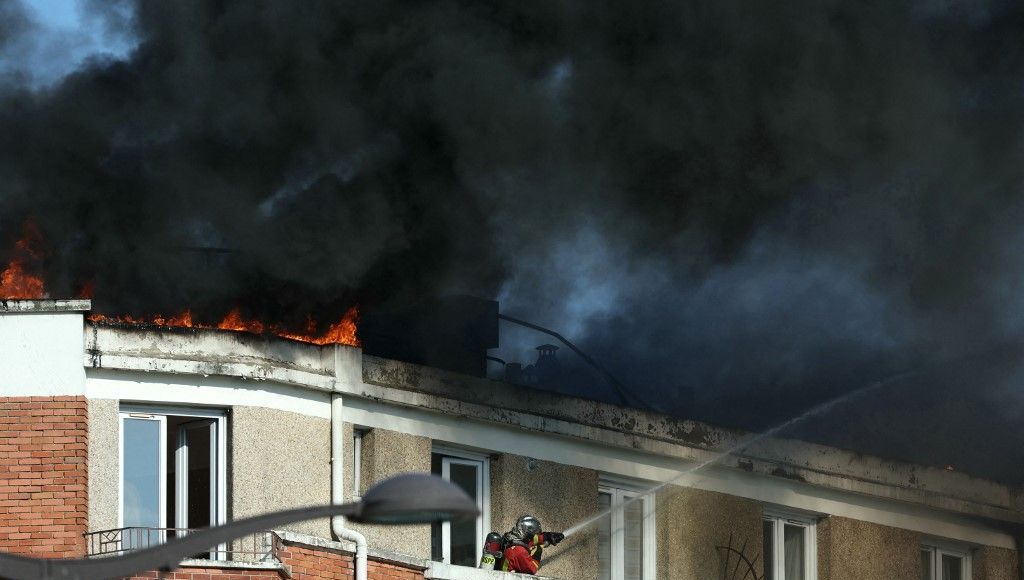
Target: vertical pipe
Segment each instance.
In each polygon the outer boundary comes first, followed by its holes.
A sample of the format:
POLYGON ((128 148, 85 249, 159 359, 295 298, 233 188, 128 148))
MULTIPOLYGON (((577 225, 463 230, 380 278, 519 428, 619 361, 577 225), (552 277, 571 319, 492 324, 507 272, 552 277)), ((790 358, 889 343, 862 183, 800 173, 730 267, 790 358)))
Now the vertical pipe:
MULTIPOLYGON (((343 400, 340 393, 332 393, 331 400, 331 500, 333 504, 338 505, 344 503, 344 440, 343 417, 343 400)), ((367 542, 365 536, 355 531, 345 527, 345 518, 341 516, 336 516, 331 519, 331 530, 337 539, 352 541, 356 544, 355 567, 355 580, 367 580, 367 542)))

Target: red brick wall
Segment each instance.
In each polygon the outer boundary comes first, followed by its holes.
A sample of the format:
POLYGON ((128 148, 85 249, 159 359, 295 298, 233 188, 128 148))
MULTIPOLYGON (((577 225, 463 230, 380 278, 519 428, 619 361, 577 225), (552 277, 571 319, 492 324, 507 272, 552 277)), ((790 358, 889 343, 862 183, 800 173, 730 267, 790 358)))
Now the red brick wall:
POLYGON ((282 576, 275 570, 226 568, 190 568, 178 569, 173 572, 161 574, 157 572, 146 572, 121 580, 147 580, 161 578, 169 580, 256 580, 265 579, 282 580, 282 576))
MULTIPOLYGON (((276 552, 279 559, 290 568, 293 578, 305 580, 352 580, 354 574, 352 554, 309 546, 280 542, 276 552)), ((369 580, 424 580, 423 571, 385 562, 372 560, 368 561, 367 574, 369 580)))
POLYGON ((76 557, 84 555, 85 545, 83 534, 87 527, 87 403, 84 397, 59 396, 55 397, 0 397, 0 550, 43 557, 76 557))

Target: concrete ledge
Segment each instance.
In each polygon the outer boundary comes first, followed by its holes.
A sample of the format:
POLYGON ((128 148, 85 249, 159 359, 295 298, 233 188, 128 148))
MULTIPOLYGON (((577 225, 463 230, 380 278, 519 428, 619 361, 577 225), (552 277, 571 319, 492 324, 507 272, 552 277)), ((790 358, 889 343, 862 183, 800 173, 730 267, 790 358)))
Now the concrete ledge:
POLYGON ((495 571, 491 571, 461 566, 456 566, 438 562, 432 562, 432 567, 424 573, 427 580, 506 580, 523 579, 546 580, 558 580, 550 577, 495 571))
POLYGON ((272 570, 284 572, 284 568, 281 563, 274 561, 252 562, 221 560, 190 559, 180 562, 179 567, 185 568, 196 568, 194 567, 221 569, 248 570, 272 570))
POLYGON ((85 350, 83 362, 86 368, 129 370, 174 374, 230 376, 259 381, 268 381, 322 391, 332 391, 335 381, 335 356, 334 345, 324 347, 272 337, 260 336, 238 332, 203 329, 123 326, 86 323, 85 328, 85 350))
POLYGON ((91 301, 85 299, 63 300, 57 300, 46 299, 42 300, 0 300, 0 313, 29 313, 78 312, 91 310, 91 301))
MULTIPOLYGON (((272 532, 284 543, 290 545, 297 545, 329 551, 354 557, 355 551, 355 544, 351 542, 340 542, 319 537, 285 530, 273 530, 272 532)), ((427 560, 388 551, 368 547, 368 559, 379 562, 398 565, 421 571, 428 569, 433 563, 427 560)))
POLYGON ((270 531, 286 544, 296 544, 330 551, 351 556, 355 554, 355 544, 351 542, 340 542, 306 534, 284 530, 272 530, 270 531))

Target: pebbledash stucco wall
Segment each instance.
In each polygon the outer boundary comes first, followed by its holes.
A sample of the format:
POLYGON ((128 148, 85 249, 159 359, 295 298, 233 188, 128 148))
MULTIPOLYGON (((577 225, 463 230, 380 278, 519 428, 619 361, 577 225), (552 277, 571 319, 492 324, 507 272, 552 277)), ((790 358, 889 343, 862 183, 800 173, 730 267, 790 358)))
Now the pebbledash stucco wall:
MULTIPOLYGON (((235 406, 229 417, 229 458, 228 467, 230 484, 229 503, 230 508, 229 519, 235 520, 264 513, 297 507, 330 504, 330 420, 279 410, 255 407, 235 406)), ((283 529, 330 539, 329 519, 322 519, 285 525, 283 529)))
MULTIPOLYGON (((363 438, 361 461, 361 478, 365 485, 360 487, 364 492, 367 486, 403 472, 431 472, 431 439, 377 428, 367 431, 363 438)), ((430 525, 402 526, 381 526, 358 524, 349 524, 351 528, 365 535, 370 546, 377 549, 403 554, 417 558, 430 559, 430 525)), ((352 468, 352 427, 349 423, 346 427, 346 498, 350 497, 352 468)))
MULTIPOLYGON (((525 514, 536 515, 546 531, 562 531, 599 511, 598 496, 598 476, 597 471, 509 454, 494 456, 490 463, 491 498, 491 528, 502 533, 509 531, 517 518, 525 514)), ((566 580, 592 580, 598 577, 597 560, 597 530, 592 526, 569 538, 559 545, 544 550, 541 574, 566 580)))
POLYGON ((108 399, 88 399, 88 420, 89 424, 88 441, 88 531, 96 531, 117 528, 119 523, 119 423, 119 401, 108 399))
POLYGON ((985 546, 975 550, 972 556, 972 580, 1019 580, 1017 555, 1015 551, 1003 548, 985 546))
MULTIPOLYGON (((722 578, 720 555, 716 547, 729 545, 731 535, 734 547, 747 543, 746 555, 752 557, 760 554, 762 543, 762 507, 758 503, 734 496, 690 488, 669 486, 657 492, 655 498, 657 530, 657 577, 661 580, 696 580, 722 578)), ((762 573, 760 556, 757 560, 757 573, 762 573)))
POLYGON ((920 580, 920 553, 922 538, 920 533, 842 517, 827 517, 817 523, 818 560, 819 580, 920 580))

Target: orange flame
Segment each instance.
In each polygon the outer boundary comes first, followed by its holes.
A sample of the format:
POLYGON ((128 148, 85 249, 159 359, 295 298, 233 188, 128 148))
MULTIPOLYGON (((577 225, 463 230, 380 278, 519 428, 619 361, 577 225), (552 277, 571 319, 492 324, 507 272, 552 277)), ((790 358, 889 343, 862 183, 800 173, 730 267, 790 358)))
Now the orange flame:
POLYGON ((17 241, 15 255, 4 270, 0 274, 0 298, 7 299, 32 299, 47 298, 43 278, 31 274, 26 271, 26 262, 39 260, 44 254, 42 247, 42 235, 32 222, 25 222, 22 238, 17 241))
MULTIPOLYGON (((358 307, 351 307, 336 324, 332 324, 324 333, 317 332, 318 326, 313 318, 309 316, 305 327, 301 331, 255 320, 245 319, 238 308, 232 309, 218 324, 209 324, 194 320, 191 311, 187 310, 171 316, 160 314, 138 317, 130 315, 109 316, 95 312, 87 315, 88 320, 95 322, 130 324, 144 324, 161 326, 241 331, 256 334, 270 333, 285 338, 319 345, 338 344, 361 346, 357 333, 359 313, 358 307)), ((35 224, 28 220, 24 226, 22 238, 17 241, 14 257, 0 274, 0 299, 38 299, 48 297, 43 279, 28 272, 27 265, 46 256, 43 237, 35 224)), ((77 291, 80 298, 93 298, 96 289, 93 281, 88 281, 77 291)))
POLYGON ((337 323, 333 324, 323 333, 317 333, 317 324, 313 318, 308 318, 306 326, 301 332, 258 321, 244 318, 238 308, 232 309, 218 324, 208 324, 193 320, 191 312, 187 310, 173 316, 166 316, 159 314, 148 317, 134 317, 130 315, 108 316, 98 313, 91 313, 86 317, 91 321, 95 322, 129 324, 146 324, 159 326, 229 330, 260 334, 267 333, 290 339, 319 345, 334 344, 343 344, 351 346, 361 346, 357 333, 359 313, 358 307, 351 307, 337 323))

